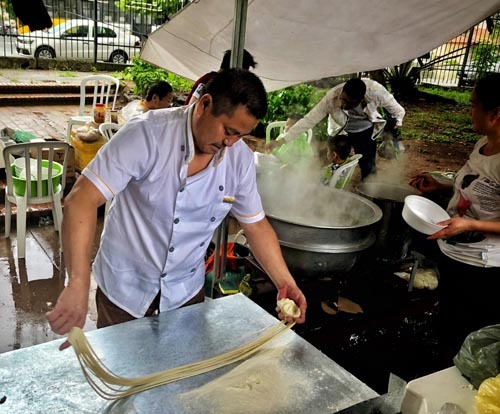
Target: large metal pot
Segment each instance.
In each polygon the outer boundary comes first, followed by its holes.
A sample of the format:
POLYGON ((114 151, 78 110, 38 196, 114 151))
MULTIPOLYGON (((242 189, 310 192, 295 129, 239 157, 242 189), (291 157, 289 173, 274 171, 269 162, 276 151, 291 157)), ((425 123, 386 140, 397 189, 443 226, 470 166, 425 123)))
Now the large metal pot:
MULTIPOLYGON (((371 246, 375 241, 374 225, 382 218, 382 212, 376 204, 358 195, 344 191, 322 186, 321 192, 330 201, 320 214, 313 214, 318 212, 318 208, 307 211, 309 207, 302 211, 292 208, 298 205, 278 203, 263 199, 266 214, 278 237, 286 263, 292 273, 296 275, 312 277, 331 275, 336 272, 347 272, 356 264, 362 252, 371 246)), ((315 193, 315 197, 320 202, 324 202, 324 198, 315 193)))
POLYGON ((356 188, 357 192, 375 203, 380 207, 383 213, 383 217, 376 227, 376 240, 373 249, 377 257, 391 261, 396 262, 405 258, 412 240, 412 230, 402 218, 402 212, 404 205, 404 200, 406 196, 418 193, 413 187, 406 185, 383 183, 369 182, 359 184, 356 188))

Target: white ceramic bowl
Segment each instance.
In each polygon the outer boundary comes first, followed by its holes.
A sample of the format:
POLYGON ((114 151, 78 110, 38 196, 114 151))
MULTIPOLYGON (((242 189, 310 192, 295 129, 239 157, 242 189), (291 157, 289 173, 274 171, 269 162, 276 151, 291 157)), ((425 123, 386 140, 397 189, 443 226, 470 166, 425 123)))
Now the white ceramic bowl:
POLYGON ((435 223, 449 219, 450 217, 446 211, 437 204, 430 200, 424 197, 415 195, 410 195, 406 197, 402 213, 402 217, 410 227, 422 233, 429 235, 433 234, 445 227, 435 223))

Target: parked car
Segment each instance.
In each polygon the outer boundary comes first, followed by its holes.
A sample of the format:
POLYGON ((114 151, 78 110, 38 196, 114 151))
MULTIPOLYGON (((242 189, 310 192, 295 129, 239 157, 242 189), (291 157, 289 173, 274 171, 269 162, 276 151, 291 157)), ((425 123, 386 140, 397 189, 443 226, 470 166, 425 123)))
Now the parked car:
MULTIPOLYGON (((31 33, 17 36, 16 51, 21 54, 33 56, 38 59, 60 58, 89 59, 94 59, 94 43, 95 39, 94 30, 94 21, 81 19, 77 20, 68 20, 45 31, 35 31, 31 33)), ((140 38, 125 32, 115 25, 97 22, 97 60, 108 61, 115 63, 125 63, 140 52, 141 43, 140 38)))

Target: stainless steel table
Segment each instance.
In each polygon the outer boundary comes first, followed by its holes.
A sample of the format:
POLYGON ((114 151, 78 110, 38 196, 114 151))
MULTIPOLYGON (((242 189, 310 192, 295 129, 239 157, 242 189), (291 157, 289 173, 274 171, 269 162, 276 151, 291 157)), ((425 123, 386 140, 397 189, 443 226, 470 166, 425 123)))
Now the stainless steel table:
MULTIPOLYGON (((163 313, 156 317, 142 319, 86 333, 88 340, 104 363, 119 376, 136 377, 212 357, 247 343, 261 334, 264 329, 275 324, 278 320, 242 294, 238 294, 163 313)), ((35 346, 6 353, 0 355, 0 398, 4 395, 8 398, 0 407, 0 413, 79 413, 198 413, 223 412, 218 393, 209 394, 202 398, 180 398, 184 392, 213 385, 245 365, 239 363, 188 379, 175 382, 114 402, 102 400, 86 382, 73 350, 58 351, 62 339, 35 346)), ((364 400, 377 396, 375 392, 292 331, 288 332, 267 345, 268 352, 281 349, 280 357, 275 359, 276 369, 270 366, 271 372, 292 374, 295 382, 288 392, 287 402, 277 403, 278 394, 270 396, 268 404, 259 399, 258 410, 255 405, 242 402, 237 411, 243 413, 333 413, 364 400), (268 410, 262 406, 274 407, 268 410)), ((260 352, 246 362, 258 361, 265 352, 260 352)))

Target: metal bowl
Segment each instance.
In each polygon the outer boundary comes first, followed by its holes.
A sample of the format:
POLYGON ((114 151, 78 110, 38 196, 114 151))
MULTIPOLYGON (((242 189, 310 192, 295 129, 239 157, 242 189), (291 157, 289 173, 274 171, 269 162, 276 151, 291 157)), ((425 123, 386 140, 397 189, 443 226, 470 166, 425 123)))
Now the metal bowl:
POLYGON ((287 209, 281 203, 281 209, 277 209, 275 204, 264 203, 266 214, 278 237, 285 261, 291 272, 298 275, 313 277, 351 270, 358 260, 360 254, 375 242, 374 226, 382 217, 382 212, 378 206, 369 200, 358 195, 345 191, 324 187, 332 201, 329 209, 321 209, 323 214, 319 215, 311 211, 294 210, 292 204, 287 209))

